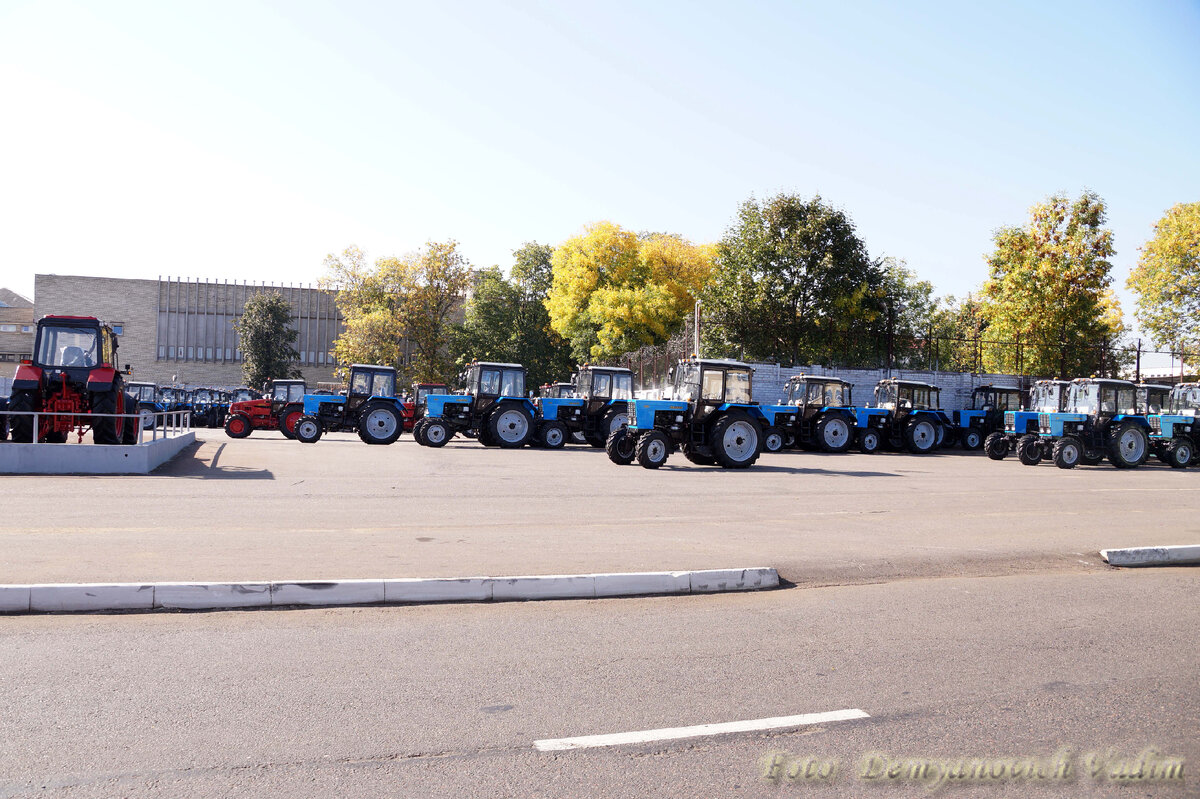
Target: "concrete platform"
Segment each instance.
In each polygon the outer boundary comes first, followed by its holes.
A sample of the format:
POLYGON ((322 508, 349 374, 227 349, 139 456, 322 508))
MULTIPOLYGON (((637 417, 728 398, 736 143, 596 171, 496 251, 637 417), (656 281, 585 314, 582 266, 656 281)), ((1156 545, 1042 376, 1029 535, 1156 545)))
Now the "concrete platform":
POLYGON ((147 474, 176 456, 185 449, 195 443, 195 432, 188 432, 175 437, 159 439, 132 446, 81 444, 39 444, 4 442, 0 447, 0 474, 147 474))

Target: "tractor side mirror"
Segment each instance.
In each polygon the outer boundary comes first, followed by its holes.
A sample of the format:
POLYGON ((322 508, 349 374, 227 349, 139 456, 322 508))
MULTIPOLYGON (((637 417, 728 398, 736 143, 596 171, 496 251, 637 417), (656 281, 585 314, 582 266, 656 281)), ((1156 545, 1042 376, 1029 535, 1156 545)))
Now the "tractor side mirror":
POLYGON ((132 372, 131 365, 127 363, 124 366, 124 373, 127 375, 132 375, 132 372))

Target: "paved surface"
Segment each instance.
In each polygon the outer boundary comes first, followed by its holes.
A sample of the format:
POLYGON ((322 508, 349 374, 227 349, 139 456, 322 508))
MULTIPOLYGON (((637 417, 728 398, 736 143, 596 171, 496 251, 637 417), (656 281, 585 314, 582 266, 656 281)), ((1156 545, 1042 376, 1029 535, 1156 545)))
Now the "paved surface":
POLYGON ((309 447, 267 432, 238 441, 219 431, 197 431, 202 441, 192 453, 146 477, 4 477, 7 504, 0 525, 0 582, 163 580, 228 580, 541 574, 771 565, 800 586, 865 583, 901 578, 1106 569, 1097 550, 1125 546, 1200 543, 1200 470, 1175 471, 1154 462, 1131 472, 1102 466, 1063 471, 1048 465, 1032 468, 957 450, 937 455, 780 453, 743 472, 693 466, 677 455, 660 471, 613 466, 600 450, 571 447, 561 451, 488 449, 459 438, 440 451, 419 447, 407 436, 388 448, 366 446, 353 435, 332 435, 309 447))
POLYGON ((858 763, 870 752, 922 758, 1051 757, 1066 747, 1075 779, 1070 783, 945 786, 936 796, 1197 796, 1200 731, 1198 570, 1151 570, 910 580, 881 585, 782 590, 749 595, 516 604, 157 615, 19 617, 0 621, 0 796, 353 796, 442 797, 932 795, 919 783, 875 787, 857 777, 858 763), (536 753, 533 740, 758 718, 861 707, 872 718, 794 730, 555 753, 536 753), (1121 785, 1092 780, 1085 767, 1087 753, 1137 755, 1148 747, 1186 761, 1185 783, 1121 785), (836 759, 843 769, 833 786, 766 784, 760 759, 773 750, 836 759))

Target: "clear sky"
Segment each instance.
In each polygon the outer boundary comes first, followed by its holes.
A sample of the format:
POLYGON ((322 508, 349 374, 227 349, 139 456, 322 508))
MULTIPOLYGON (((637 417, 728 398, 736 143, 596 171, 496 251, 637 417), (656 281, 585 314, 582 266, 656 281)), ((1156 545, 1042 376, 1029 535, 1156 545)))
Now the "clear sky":
POLYGON ((35 272, 153 278, 161 275, 315 283, 325 255, 355 243, 372 257, 409 252, 429 240, 457 239, 472 264, 510 266, 512 250, 529 240, 555 244, 602 218, 632 229, 677 232, 697 242, 719 239, 743 199, 783 192, 821 196, 851 214, 872 255, 899 256, 941 292, 963 295, 981 283, 994 228, 1023 222, 1031 205, 1053 192, 1094 189, 1108 202, 1117 249, 1115 275, 1130 322, 1133 304, 1122 285, 1155 221, 1174 203, 1200 201, 1200 2, 602 2, 224 2, 220 1, 0 2, 0 284, 31 295, 35 272))

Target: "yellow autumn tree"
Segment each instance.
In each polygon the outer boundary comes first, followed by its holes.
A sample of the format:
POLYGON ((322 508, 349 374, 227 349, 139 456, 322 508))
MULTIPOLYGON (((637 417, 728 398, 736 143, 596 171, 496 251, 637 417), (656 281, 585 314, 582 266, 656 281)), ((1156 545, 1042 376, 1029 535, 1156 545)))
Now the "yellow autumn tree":
POLYGON ((584 232, 563 242, 552 255, 552 284, 545 303, 554 330, 570 343, 573 356, 580 361, 609 359, 643 346, 667 341, 694 306, 696 296, 710 277, 715 250, 711 245, 695 245, 678 236, 666 234, 636 234, 608 221, 588 226, 584 232))

